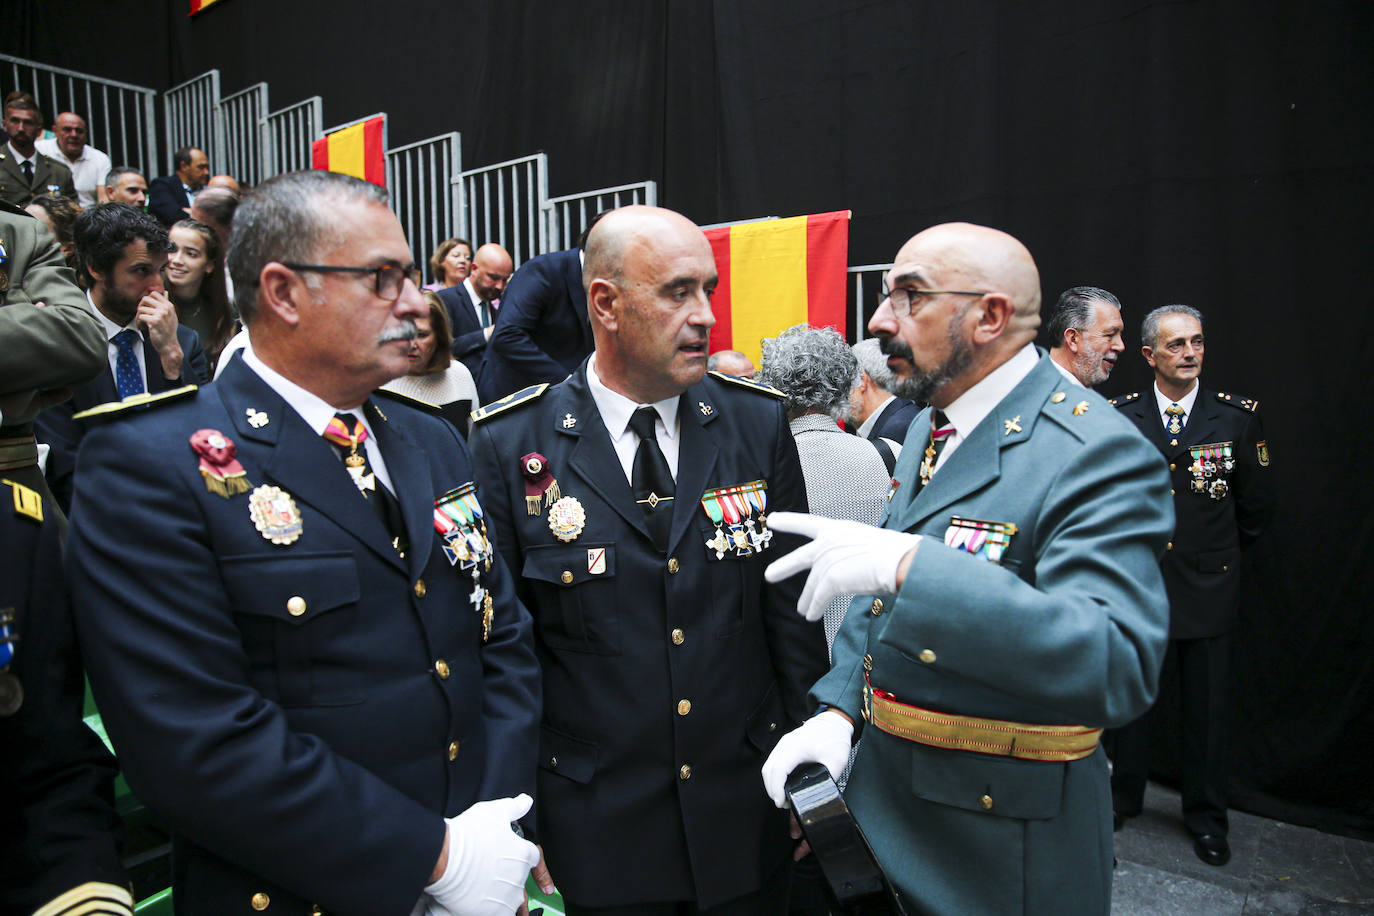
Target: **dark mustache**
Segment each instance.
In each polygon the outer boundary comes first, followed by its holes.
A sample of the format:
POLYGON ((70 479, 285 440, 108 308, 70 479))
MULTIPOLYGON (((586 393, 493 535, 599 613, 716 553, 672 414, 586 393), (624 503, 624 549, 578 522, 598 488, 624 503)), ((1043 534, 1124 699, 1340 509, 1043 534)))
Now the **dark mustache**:
POLYGON ((887 356, 895 356, 914 363, 914 355, 910 347, 901 339, 894 337, 879 338, 880 351, 887 356))

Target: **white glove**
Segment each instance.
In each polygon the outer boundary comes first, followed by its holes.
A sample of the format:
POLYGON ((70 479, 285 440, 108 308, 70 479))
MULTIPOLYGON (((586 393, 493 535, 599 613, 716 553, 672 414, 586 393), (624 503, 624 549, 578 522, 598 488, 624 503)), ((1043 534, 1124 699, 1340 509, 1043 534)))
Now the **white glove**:
POLYGON ((447 863, 443 875, 424 890, 435 899, 431 911, 437 913, 451 913, 455 916, 507 916, 514 913, 524 902, 526 878, 539 859, 538 848, 514 833, 510 824, 528 812, 532 804, 530 796, 523 794, 513 797, 477 803, 456 817, 447 820, 449 846, 447 863))
POLYGON ((808 514, 779 511, 768 514, 767 523, 772 530, 800 534, 813 538, 812 542, 774 561, 764 570, 767 581, 778 582, 808 568, 812 569, 798 602, 798 612, 809 621, 820 621, 831 598, 843 594, 893 594, 897 591, 896 574, 903 557, 919 545, 922 536, 846 520, 834 520, 808 514))
POLYGON ((778 808, 785 809, 787 805, 785 786, 786 780, 797 767, 805 763, 818 762, 825 766, 833 778, 838 779, 848 761, 852 743, 853 725, 844 715, 831 710, 826 710, 810 719, 780 739, 764 764, 762 774, 765 790, 778 808))

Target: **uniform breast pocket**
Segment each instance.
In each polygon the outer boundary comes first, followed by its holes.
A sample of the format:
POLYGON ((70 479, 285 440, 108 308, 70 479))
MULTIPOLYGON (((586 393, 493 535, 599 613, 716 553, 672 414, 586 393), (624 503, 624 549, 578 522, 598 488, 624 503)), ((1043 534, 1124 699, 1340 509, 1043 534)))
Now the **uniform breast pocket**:
POLYGON ((583 543, 576 546, 554 545, 532 547, 526 550, 522 573, 533 589, 535 607, 531 608, 540 636, 550 648, 604 655, 619 655, 621 651, 617 610, 615 545, 608 543, 583 543))
POLYGON ((276 556, 253 556, 225 558, 220 566, 256 686, 264 695, 285 707, 348 705, 363 702, 362 685, 346 659, 356 645, 360 588, 356 562, 350 552, 319 552, 276 556))
POLYGON ((763 585, 763 568, 779 555, 767 550, 761 552, 749 541, 747 529, 732 537, 729 528, 718 529, 705 521, 698 525, 697 538, 706 554, 713 600, 711 604, 715 637, 729 637, 739 632, 747 619, 757 617, 759 613, 759 595, 763 585))

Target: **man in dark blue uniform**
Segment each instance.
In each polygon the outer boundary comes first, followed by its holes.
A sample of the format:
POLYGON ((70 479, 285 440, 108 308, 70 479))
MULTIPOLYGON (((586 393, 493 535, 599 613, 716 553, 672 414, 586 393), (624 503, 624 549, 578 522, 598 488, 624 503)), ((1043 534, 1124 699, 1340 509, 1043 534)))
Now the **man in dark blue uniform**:
POLYGON ((778 394, 749 381, 704 374, 716 271, 709 243, 695 225, 675 212, 631 206, 605 216, 588 238, 584 276, 596 350, 564 383, 520 391, 479 411, 471 440, 485 504, 508 566, 520 575, 520 594, 533 614, 545 687, 536 826, 570 915, 775 914, 785 911, 791 843, 785 815, 770 806, 756 775, 774 741, 805 716, 805 690, 827 667, 821 627, 796 618, 797 581, 766 585, 762 567, 790 541, 769 531, 765 517, 776 509, 806 507, 803 475, 778 394))
POLYGON ((133 791, 171 826, 177 911, 197 914, 271 912, 382 914, 515 911, 538 851, 509 828, 529 808, 540 689, 528 615, 515 599, 509 575, 485 538, 468 455, 453 427, 408 405, 374 398, 375 387, 405 372, 415 319, 427 313, 405 238, 380 188, 336 174, 307 171, 270 180, 246 200, 236 216, 229 263, 252 347, 207 388, 121 413, 88 433, 79 458, 70 559, 77 620, 93 690, 133 791))
MULTIPOLYGON (((1221 866, 1230 860, 1226 791, 1226 748, 1231 632, 1237 618, 1242 551, 1266 529, 1276 507, 1269 452, 1255 400, 1224 392, 1201 389, 1199 380, 1204 350, 1202 315, 1190 306, 1172 305, 1153 310, 1142 323, 1142 353, 1154 370, 1156 383, 1148 392, 1128 394, 1112 401, 1168 460, 1177 522, 1162 568, 1171 610, 1167 664, 1178 669, 1182 718, 1182 805, 1186 826, 1195 839, 1195 854, 1207 864, 1221 866)), ((1148 714, 1113 734, 1113 801, 1116 827, 1141 812, 1149 764, 1152 717, 1148 714)))

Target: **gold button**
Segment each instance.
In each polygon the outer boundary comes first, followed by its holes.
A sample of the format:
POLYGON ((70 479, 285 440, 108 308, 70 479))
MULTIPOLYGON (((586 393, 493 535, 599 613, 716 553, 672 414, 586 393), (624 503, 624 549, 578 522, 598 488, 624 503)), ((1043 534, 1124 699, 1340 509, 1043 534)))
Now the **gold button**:
POLYGON ((872 671, 873 667, 873 660, 870 654, 865 654, 863 657, 863 666, 866 671, 872 671))
POLYGON ((257 911, 265 910, 270 904, 270 898, 266 893, 258 892, 253 895, 250 902, 253 909, 257 911))
POLYGON ((1174 488, 1171 488, 1171 495, 1176 495, 1176 492, 1174 488))
POLYGON ((674 628, 671 633, 671 639, 674 645, 678 646, 682 645, 685 640, 685 634, 682 629, 674 628))
POLYGON ((1169 470, 1172 471, 1176 470, 1176 464, 1171 462, 1169 466, 1169 470))
POLYGON ((427 589, 423 579, 417 579, 414 588, 414 593, 417 598, 423 598, 426 594, 427 589))
POLYGON ((1225 572, 1229 571, 1229 565, 1223 565, 1222 569, 1224 573, 1225 572))
POLYGON ((776 732, 777 728, 777 722, 770 722, 768 726, 768 732, 776 732))
POLYGON ((453 741, 448 746, 448 761, 455 761, 460 749, 460 743, 457 741, 453 741))
POLYGON ((306 613, 307 606, 305 600, 299 596, 294 596, 289 598, 286 604, 287 611, 291 616, 298 617, 306 613))
POLYGON ((557 756, 551 756, 549 765, 553 768, 557 768, 559 764, 557 756))
POLYGON ((1065 400, 1066 396, 1064 392, 1056 392, 1052 397, 1052 402, 1057 404, 1065 400))
POLYGON ((936 653, 927 648, 922 650, 919 655, 921 661, 928 664, 936 662, 936 653))
POLYGON ((692 767, 689 765, 682 765, 679 771, 680 780, 686 780, 690 778, 692 774, 692 767))
POLYGON ((445 680, 449 678, 450 674, 450 670, 449 666, 444 659, 438 659, 434 664, 435 669, 440 678, 445 680))
POLYGON ((993 806, 993 798, 989 795, 983 795, 980 801, 982 807, 986 810, 991 810, 993 806))
POLYGON ((1166 550, 1172 550, 1173 548, 1173 544, 1171 540, 1170 542, 1168 542, 1166 546, 1166 550))
POLYGON ((677 704, 677 711, 680 716, 686 716, 691 710, 691 704, 690 700, 684 699, 677 704))
POLYGON ((675 557, 670 557, 667 563, 667 569, 670 574, 675 574, 679 571, 680 565, 678 559, 675 557))
POLYGON ((881 599, 875 598, 872 602, 870 610, 873 616, 880 616, 883 611, 883 603, 881 599))
POLYGON ((574 579, 573 573, 569 570, 564 570, 561 575, 561 581, 565 584, 571 584, 574 579))
POLYGON ((323 910, 316 904, 311 906, 310 916, 323 916, 323 910))

